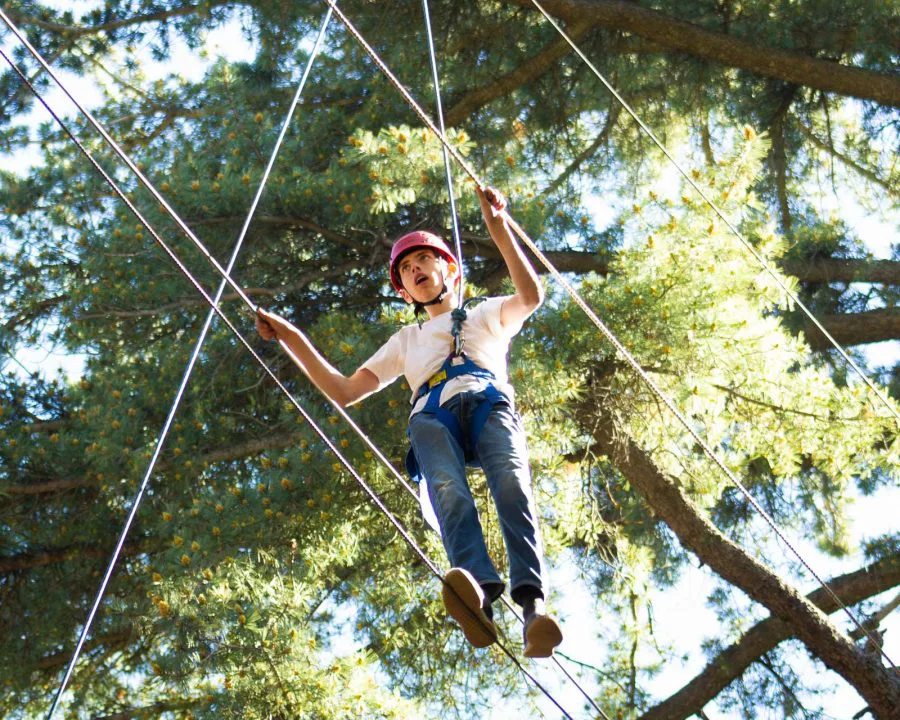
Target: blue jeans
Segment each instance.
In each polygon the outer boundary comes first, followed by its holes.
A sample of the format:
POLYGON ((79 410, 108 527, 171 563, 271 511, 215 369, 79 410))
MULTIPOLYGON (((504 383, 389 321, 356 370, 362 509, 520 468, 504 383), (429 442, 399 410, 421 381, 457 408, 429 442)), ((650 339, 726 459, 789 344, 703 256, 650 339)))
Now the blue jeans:
MULTIPOLYGON (((466 476, 467 459, 483 469, 496 507, 509 559, 511 593, 514 600, 529 596, 544 597, 542 547, 532 494, 525 434, 520 419, 511 406, 502 403, 494 405, 475 446, 466 453, 448 429, 431 414, 419 412, 410 419, 410 440, 441 528, 442 539, 451 565, 468 570, 482 586, 489 586, 488 594, 493 600, 502 588, 503 583, 489 557, 477 511, 466 476)), ((446 402, 442 407, 456 416, 465 436, 473 412, 484 396, 482 392, 461 392, 446 402)))

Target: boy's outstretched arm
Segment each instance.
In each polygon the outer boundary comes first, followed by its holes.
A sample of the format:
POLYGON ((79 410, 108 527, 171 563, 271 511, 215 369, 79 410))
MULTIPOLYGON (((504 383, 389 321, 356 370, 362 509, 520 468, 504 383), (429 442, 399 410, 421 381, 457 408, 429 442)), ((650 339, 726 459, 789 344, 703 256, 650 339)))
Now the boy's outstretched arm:
POLYGON ((507 265, 516 293, 505 301, 501 309, 501 323, 505 326, 518 326, 534 312, 543 302, 544 295, 543 288, 534 269, 511 232, 502 215, 495 215, 495 211, 500 211, 506 208, 505 198, 495 189, 477 187, 476 192, 480 201, 485 223, 492 238, 507 265))
POLYGON ((279 339, 285 342, 294 361, 321 391, 344 408, 360 400, 378 389, 379 383, 377 376, 368 369, 360 368, 349 377, 345 376, 332 366, 318 351, 307 337, 298 329, 282 317, 259 308, 256 317, 256 329, 265 340, 279 339))

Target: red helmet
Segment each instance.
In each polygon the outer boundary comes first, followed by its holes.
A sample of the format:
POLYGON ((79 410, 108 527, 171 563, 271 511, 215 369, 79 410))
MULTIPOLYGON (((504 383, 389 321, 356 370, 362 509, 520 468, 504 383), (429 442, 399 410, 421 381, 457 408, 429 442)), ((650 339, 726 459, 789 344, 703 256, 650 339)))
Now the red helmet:
POLYGON ((392 247, 390 259, 390 278, 392 285, 398 292, 403 289, 397 266, 402 257, 411 250, 417 248, 430 248, 447 261, 458 265, 457 261, 447 244, 441 237, 426 231, 414 231, 403 236, 396 241, 392 247))

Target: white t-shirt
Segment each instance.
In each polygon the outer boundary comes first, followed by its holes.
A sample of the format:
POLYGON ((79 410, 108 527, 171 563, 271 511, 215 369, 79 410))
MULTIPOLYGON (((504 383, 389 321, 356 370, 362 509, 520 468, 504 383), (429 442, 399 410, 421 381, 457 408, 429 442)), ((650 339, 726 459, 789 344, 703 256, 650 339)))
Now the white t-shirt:
MULTIPOLYGON (((453 350, 452 323, 451 313, 447 312, 424 322, 420 328, 416 323, 400 329, 374 354, 362 366, 375 374, 379 381, 379 391, 403 374, 412 391, 411 404, 415 398, 416 390, 437 372, 453 350)), ((510 341, 521 328, 521 324, 505 328, 500 321, 501 306, 508 296, 489 298, 467 311, 467 318, 463 324, 464 352, 475 364, 493 373, 497 380, 496 387, 513 398, 513 391, 508 382, 507 355, 510 341)), ((440 405, 462 391, 479 391, 489 383, 486 379, 464 375, 447 381, 441 392, 440 405)), ((427 400, 424 395, 412 409, 411 415, 421 410, 427 400)))

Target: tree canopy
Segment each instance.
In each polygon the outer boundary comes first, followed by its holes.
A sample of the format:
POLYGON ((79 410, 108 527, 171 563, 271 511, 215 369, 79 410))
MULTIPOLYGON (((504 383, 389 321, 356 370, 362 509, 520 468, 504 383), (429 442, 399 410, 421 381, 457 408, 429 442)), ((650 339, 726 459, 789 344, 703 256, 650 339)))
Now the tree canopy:
MULTIPOLYGON (((896 604, 900 551, 896 529, 867 535, 854 525, 858 499, 896 497, 898 420, 847 367, 529 1, 440 3, 431 8, 450 143, 510 199, 513 214, 756 500, 816 565, 841 559, 848 570, 830 579, 839 598, 879 637, 896 604)), ((65 699, 67 717, 488 717, 499 702, 537 715, 537 692, 495 651, 473 651, 444 615, 435 580, 220 321, 213 326, 65 699)), ((825 717, 822 695, 840 679, 859 694, 859 708, 887 718, 898 704, 900 680, 868 638, 835 614, 842 609, 779 544, 747 500, 549 277, 547 302, 516 339, 509 359, 528 433, 536 495, 551 565, 571 571, 592 600, 585 612, 604 630, 600 654, 575 667, 595 700, 611 717, 688 718, 714 706, 735 717, 825 717), (708 567, 707 603, 717 617, 692 646, 670 646, 656 623, 658 604, 698 565, 708 567), (674 693, 661 692, 654 681, 666 667, 704 659, 706 666, 674 693), (797 656, 824 673, 797 670, 797 656)), ((209 308, 11 72, 0 74, 0 151, 12 159, 30 153, 29 167, 5 161, 0 171, 0 708, 5 716, 27 718, 46 714, 209 308), (85 358, 79 377, 16 370, 14 359, 29 348, 51 348, 85 358)), ((900 258, 875 256, 861 231, 897 221, 897 9, 885 2, 547 0, 545 6, 774 270, 881 385, 896 413, 896 364, 868 359, 862 348, 900 339, 900 258)), ((101 87, 95 114, 216 258, 224 263, 238 234, 327 6, 324 2, 109 0, 73 6, 16 0, 3 9, 54 66, 101 87), (239 25, 255 55, 248 61, 209 56, 209 32, 239 25), (174 51, 192 51, 201 73, 171 69, 155 80, 174 51)), ((447 230, 450 224, 439 143, 336 19, 332 22, 233 275, 254 301, 273 307, 308 332, 325 355, 349 373, 412 316, 391 291, 384 271, 392 239, 411 227, 447 230)), ((345 2, 340 6, 422 104, 432 107, 430 74, 420 2, 345 2)), ((276 347, 255 344, 293 394, 311 412, 433 558, 443 558, 439 539, 424 528, 413 501, 276 347)), ((76 115, 68 121, 207 289, 220 278, 171 218, 76 115)), ((468 282, 473 293, 502 293, 509 286, 501 260, 481 224, 471 182, 457 168, 455 176, 468 282)), ((399 468, 405 451, 406 386, 401 381, 351 411, 354 419, 399 468)), ((504 546, 481 479, 473 477, 493 556, 502 563, 504 546)), ((44 92, 51 87, 7 32, 0 39, 44 92)), ((231 292, 223 308, 247 334, 253 321, 231 292)), ((520 632, 507 612, 500 624, 512 639, 520 632)), ((601 632, 592 627, 564 627, 568 637, 601 632)))

